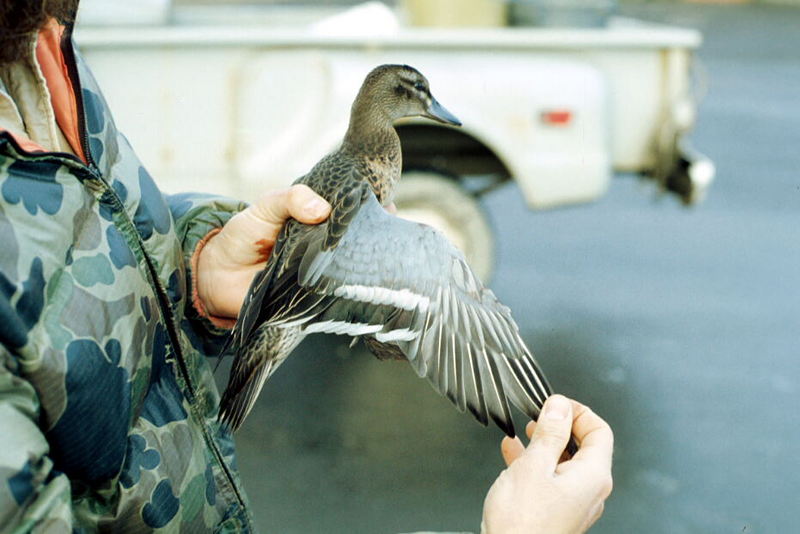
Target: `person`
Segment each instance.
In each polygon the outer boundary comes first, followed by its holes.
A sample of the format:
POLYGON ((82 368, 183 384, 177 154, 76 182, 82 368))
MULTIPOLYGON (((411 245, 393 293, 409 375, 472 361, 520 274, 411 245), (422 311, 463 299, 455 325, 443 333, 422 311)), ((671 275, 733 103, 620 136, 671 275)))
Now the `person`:
MULTIPOLYGON (((59 532, 108 530, 181 532, 252 532, 252 520, 236 468, 232 437, 217 421, 219 397, 206 356, 218 353, 235 319, 254 274, 263 267, 283 223, 291 217, 310 225, 325 221, 331 206, 303 185, 270 192, 251 205, 208 194, 163 195, 114 124, 99 88, 70 38, 78 0, 11 0, 0 5, 0 357, 0 531, 59 532)), ((611 490, 612 432, 605 422, 582 405, 557 395, 547 401, 539 423, 527 426, 531 444, 505 439, 501 450, 508 465, 488 491, 483 510, 483 532, 582 532, 594 524, 611 490), (559 461, 571 431, 582 445, 574 458, 559 461)))

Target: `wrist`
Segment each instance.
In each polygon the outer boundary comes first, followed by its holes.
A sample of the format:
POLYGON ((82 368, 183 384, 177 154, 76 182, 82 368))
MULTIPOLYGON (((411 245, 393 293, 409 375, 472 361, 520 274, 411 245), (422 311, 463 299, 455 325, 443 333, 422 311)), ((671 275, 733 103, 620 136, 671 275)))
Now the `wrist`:
POLYGON ((219 270, 217 249, 218 243, 218 238, 221 228, 210 231, 198 244, 192 258, 192 280, 193 304, 200 315, 207 317, 227 317, 217 306, 213 297, 215 273, 219 270))

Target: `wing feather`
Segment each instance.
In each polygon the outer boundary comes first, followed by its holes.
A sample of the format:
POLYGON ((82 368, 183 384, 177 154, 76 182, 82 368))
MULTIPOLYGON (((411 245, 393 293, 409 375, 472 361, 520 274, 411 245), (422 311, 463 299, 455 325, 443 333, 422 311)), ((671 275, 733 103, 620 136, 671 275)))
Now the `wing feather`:
POLYGON ((315 320, 332 320, 383 326, 380 332, 367 335, 373 348, 383 354, 392 354, 396 346, 420 376, 427 378, 437 391, 448 398, 461 410, 468 410, 484 425, 491 419, 509 435, 515 435, 509 408, 509 401, 531 417, 537 416, 550 388, 522 339, 509 311, 475 276, 460 253, 439 233, 429 227, 390 216, 371 195, 363 199, 357 214, 346 220, 350 230, 339 236, 335 247, 325 248, 325 239, 310 239, 299 265, 298 285, 300 291, 325 296, 317 301, 298 296, 283 313, 287 318, 305 314, 310 305, 321 306, 330 298, 335 298, 315 320))

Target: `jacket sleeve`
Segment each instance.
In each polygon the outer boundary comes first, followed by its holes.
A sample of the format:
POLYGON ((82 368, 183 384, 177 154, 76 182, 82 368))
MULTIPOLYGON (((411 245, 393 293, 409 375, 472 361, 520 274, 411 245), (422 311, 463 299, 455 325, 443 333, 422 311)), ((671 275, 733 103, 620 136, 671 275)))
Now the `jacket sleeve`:
POLYGON ((30 383, 16 374, 14 361, 6 348, 0 344, 0 444, 0 528, 3 532, 24 533, 35 531, 58 532, 72 532, 71 490, 69 481, 65 475, 54 470, 52 461, 48 456, 49 446, 37 423, 39 412, 38 396, 30 383))
POLYGON ((232 216, 246 208, 247 203, 224 197, 195 193, 183 193, 171 195, 164 195, 174 220, 177 234, 182 245, 189 295, 186 300, 185 323, 194 342, 200 344, 204 354, 217 355, 227 338, 231 324, 227 326, 209 316, 195 304, 196 293, 192 265, 192 258, 197 248, 210 233, 223 227, 232 216))

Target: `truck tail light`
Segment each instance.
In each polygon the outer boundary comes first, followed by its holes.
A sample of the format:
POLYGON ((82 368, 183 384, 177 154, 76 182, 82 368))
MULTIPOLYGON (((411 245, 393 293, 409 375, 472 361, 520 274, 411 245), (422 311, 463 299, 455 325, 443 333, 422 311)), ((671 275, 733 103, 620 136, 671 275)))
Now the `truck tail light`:
POLYGON ((552 109, 541 112, 540 119, 543 124, 550 126, 564 127, 569 125, 572 121, 573 115, 570 110, 562 109, 552 109))

